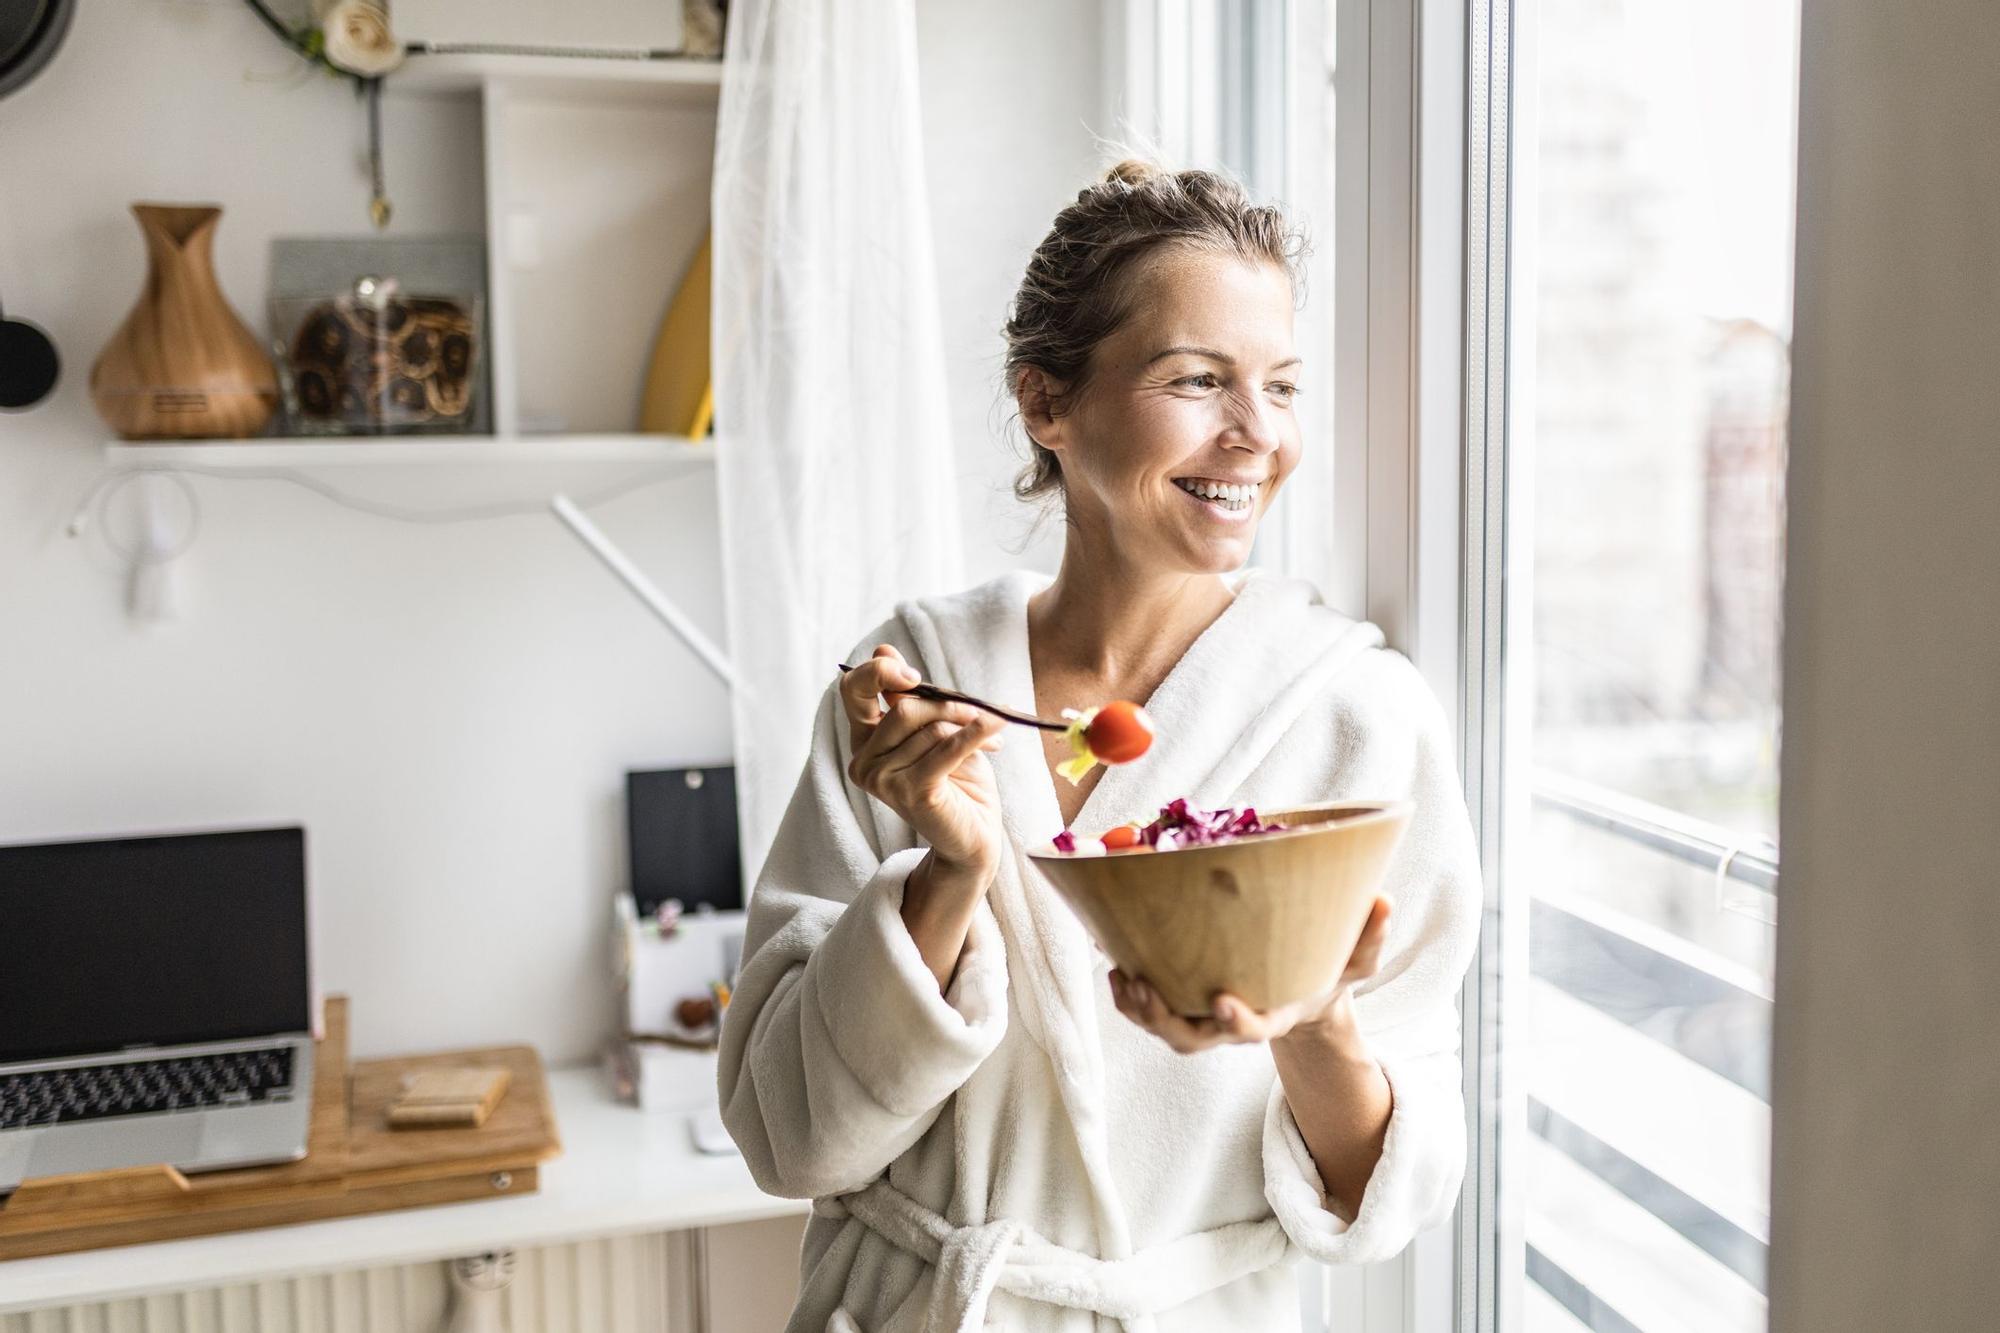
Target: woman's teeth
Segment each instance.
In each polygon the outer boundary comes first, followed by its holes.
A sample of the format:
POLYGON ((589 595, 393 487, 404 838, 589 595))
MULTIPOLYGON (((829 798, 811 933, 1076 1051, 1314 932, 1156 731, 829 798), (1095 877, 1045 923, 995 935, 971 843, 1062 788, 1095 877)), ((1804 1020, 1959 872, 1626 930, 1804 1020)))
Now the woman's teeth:
POLYGON ((1211 501, 1226 510, 1237 511, 1249 508, 1254 504, 1262 483, 1232 484, 1190 479, 1176 479, 1175 484, 1192 495, 1211 501))

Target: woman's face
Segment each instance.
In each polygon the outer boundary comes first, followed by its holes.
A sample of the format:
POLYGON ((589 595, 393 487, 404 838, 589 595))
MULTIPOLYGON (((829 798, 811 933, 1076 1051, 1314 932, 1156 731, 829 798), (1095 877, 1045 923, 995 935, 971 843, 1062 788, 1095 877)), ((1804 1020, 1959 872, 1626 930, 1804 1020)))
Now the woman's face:
POLYGON ((1134 275, 1137 303, 1126 322, 1094 351, 1091 378, 1062 415, 1029 420, 1037 439, 1060 455, 1068 521, 1136 563, 1192 573, 1225 573, 1247 562, 1258 523, 1300 457, 1301 439, 1293 403, 1302 366, 1293 343, 1293 291, 1282 268, 1227 256, 1169 251, 1148 259, 1134 275))

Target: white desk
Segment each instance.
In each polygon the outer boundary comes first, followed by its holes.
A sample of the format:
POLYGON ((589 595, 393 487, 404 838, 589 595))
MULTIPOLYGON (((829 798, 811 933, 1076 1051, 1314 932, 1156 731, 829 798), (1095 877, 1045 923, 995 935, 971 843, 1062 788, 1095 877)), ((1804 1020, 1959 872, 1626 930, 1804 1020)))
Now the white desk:
POLYGON ((553 1070, 551 1088, 564 1152, 541 1167, 540 1190, 533 1194, 0 1263, 0 1314, 78 1303, 380 1265, 430 1262, 502 1248, 526 1248, 625 1234, 700 1228, 805 1213, 806 1201, 775 1198, 757 1189, 740 1157, 711 1157, 694 1151, 687 1113, 643 1112, 612 1100, 596 1068, 553 1070))

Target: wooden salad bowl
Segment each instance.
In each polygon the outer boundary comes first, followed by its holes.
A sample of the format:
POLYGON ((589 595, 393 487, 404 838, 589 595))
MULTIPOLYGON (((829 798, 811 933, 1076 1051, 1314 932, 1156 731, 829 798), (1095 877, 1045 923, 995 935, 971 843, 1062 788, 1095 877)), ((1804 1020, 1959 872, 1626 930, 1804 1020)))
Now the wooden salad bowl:
POLYGON ((1048 846, 1029 855, 1125 975, 1145 978, 1181 1016, 1208 1016, 1215 993, 1227 990, 1259 1012, 1326 993, 1336 982, 1350 957, 1413 808, 1409 801, 1349 800, 1258 812, 1263 818, 1289 825, 1285 830, 1163 851, 1138 847, 1091 855, 1066 854, 1048 846))

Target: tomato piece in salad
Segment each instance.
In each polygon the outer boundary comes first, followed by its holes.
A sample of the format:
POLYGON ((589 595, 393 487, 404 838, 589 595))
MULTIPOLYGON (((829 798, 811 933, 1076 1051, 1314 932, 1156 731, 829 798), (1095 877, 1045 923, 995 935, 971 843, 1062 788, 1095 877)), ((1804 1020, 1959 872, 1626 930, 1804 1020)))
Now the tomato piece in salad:
POLYGON ((1136 824, 1126 824, 1109 830, 1103 835, 1102 840, 1106 848, 1114 850, 1138 845, 1142 841, 1140 827, 1136 824))

